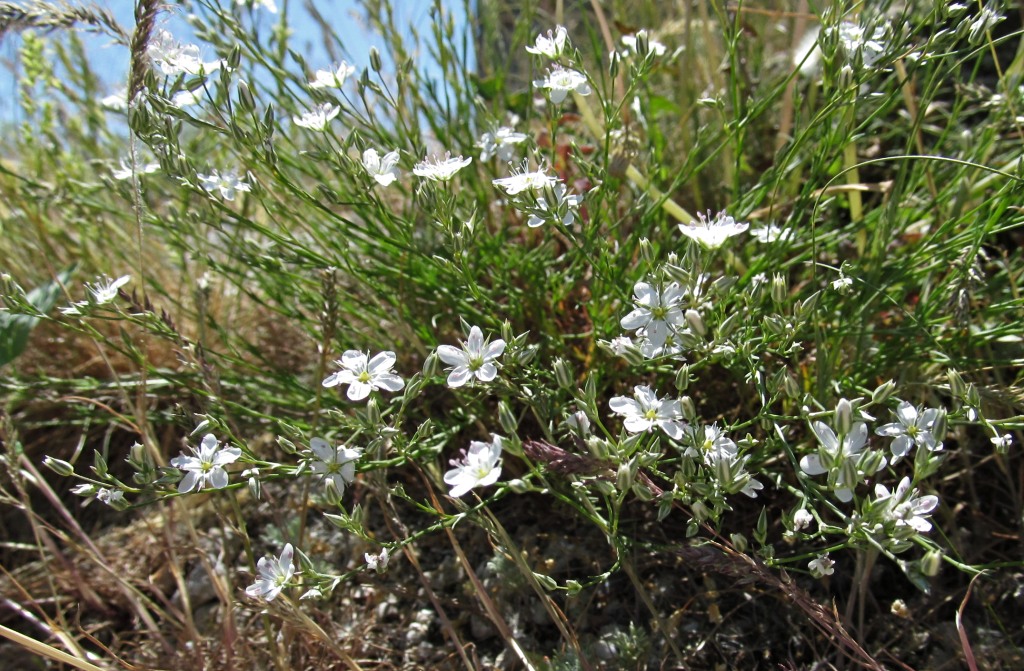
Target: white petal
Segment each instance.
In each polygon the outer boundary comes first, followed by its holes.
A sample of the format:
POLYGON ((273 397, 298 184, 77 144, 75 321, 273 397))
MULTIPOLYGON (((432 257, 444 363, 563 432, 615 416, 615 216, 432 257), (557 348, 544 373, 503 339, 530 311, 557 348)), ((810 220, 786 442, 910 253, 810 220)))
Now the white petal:
POLYGON ((828 469, 824 468, 821 463, 819 455, 815 454, 805 455, 800 461, 799 465, 804 472, 809 475, 814 476, 826 473, 828 469))
POLYGON ((448 386, 454 388, 463 386, 469 381, 472 375, 468 367, 460 366, 451 371, 447 379, 448 386))
POLYGON ((503 339, 497 339, 488 345, 484 354, 484 360, 492 360, 500 356, 504 351, 506 344, 503 339))
POLYGON ((908 402, 904 401, 901 401, 896 410, 896 414, 900 422, 906 426, 911 426, 916 423, 918 415, 916 407, 908 402))
POLYGON ((649 309, 645 308, 636 308, 620 320, 620 326, 624 329, 629 330, 633 330, 641 328, 647 325, 651 320, 651 314, 649 309))
POLYGON ((207 478, 213 488, 218 489, 222 489, 228 485, 228 473, 222 468, 212 468, 207 474, 207 478))
POLYGON ((360 381, 353 379, 350 383, 347 393, 348 398, 353 401, 359 401, 368 397, 372 389, 370 385, 360 381))
POLYGON ((618 396, 612 398, 609 402, 609 407, 614 413, 627 416, 640 414, 642 411, 638 403, 634 400, 624 396, 618 396))
POLYGON ((333 463, 335 459, 336 451, 327 441, 319 437, 313 437, 310 441, 310 447, 313 452, 320 461, 327 463, 333 463))
POLYGON ((374 381, 374 385, 379 388, 382 388, 393 392, 398 391, 404 388, 405 384, 401 377, 397 375, 388 373, 390 374, 379 375, 374 381))
POLYGON ((466 347, 467 351, 477 353, 483 351, 483 336, 479 327, 473 326, 471 328, 469 336, 466 342, 466 347))
POLYGON ((464 351, 455 347, 448 345, 439 345, 436 351, 439 358, 445 363, 452 366, 460 366, 467 363, 467 359, 464 351))
POLYGON ((193 490, 196 486, 199 475, 197 471, 188 471, 179 485, 178 490, 179 493, 185 493, 193 490))
POLYGON ((487 362, 482 365, 475 373, 477 379, 483 382, 491 382, 497 375, 497 369, 494 364, 487 362))
POLYGON ((832 454, 837 455, 839 446, 837 437, 833 430, 827 425, 820 421, 814 421, 811 425, 812 430, 815 434, 819 441, 826 450, 832 454))
POLYGON ((384 373, 390 370, 396 361, 396 356, 394 352, 386 351, 378 354, 371 359, 368 364, 367 369, 372 375, 384 373))

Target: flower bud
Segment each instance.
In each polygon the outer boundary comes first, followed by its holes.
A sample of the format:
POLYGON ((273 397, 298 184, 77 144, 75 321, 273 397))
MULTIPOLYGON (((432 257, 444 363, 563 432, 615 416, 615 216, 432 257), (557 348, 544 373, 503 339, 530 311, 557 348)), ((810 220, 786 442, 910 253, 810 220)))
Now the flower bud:
POLYGON ((741 553, 745 553, 749 546, 749 544, 745 536, 740 533, 730 533, 730 539, 735 549, 741 553))
POLYGON ((370 398, 367 404, 366 411, 366 415, 367 423, 372 427, 378 427, 381 423, 381 416, 377 401, 375 398, 370 398))
POLYGON ((142 465, 146 464, 147 454, 144 447, 141 443, 136 442, 130 447, 129 456, 129 461, 136 464, 142 465))
POLYGON ((773 276, 771 284, 771 296, 773 301, 779 304, 783 304, 788 296, 788 288, 786 280, 781 274, 776 273, 773 276))
POLYGON ((798 383, 793 377, 787 374, 784 374, 782 382, 783 382, 783 386, 786 393, 791 399, 796 399, 801 396, 802 392, 798 383))
POLYGON ((691 504, 690 508, 694 519, 698 522, 702 522, 710 517, 711 517, 712 511, 701 501, 696 501, 691 504))
POLYGON ((371 46, 369 52, 369 61, 372 68, 375 72, 380 73, 382 70, 382 63, 380 53, 376 47, 371 46))
POLYGON ((951 394, 956 398, 962 398, 966 392, 966 385, 961 375, 954 369, 951 368, 947 370, 947 379, 949 383, 951 394))
POLYGON ((438 364, 438 358, 436 352, 432 352, 425 358, 423 369, 423 374, 425 378, 432 378, 437 374, 438 364))
POLYGON ((504 431, 510 435, 517 435, 518 423, 516 418, 505 400, 501 400, 498 404, 498 415, 499 423, 504 431))
POLYGON ((941 569, 943 554, 941 550, 933 549, 926 553, 920 561, 920 571, 924 576, 933 577, 937 575, 941 569))
POLYGON ((516 478, 507 482, 508 487, 514 494, 524 494, 530 490, 529 484, 520 478, 516 478))
POLYGON ((852 427, 852 406, 846 398, 841 398, 837 404, 834 414, 837 431, 840 435, 848 435, 852 427))
POLYGON ((872 392, 871 401, 876 404, 884 403, 892 394, 895 390, 896 385, 891 379, 879 386, 872 392))
POLYGON ((62 477, 66 477, 70 475, 74 472, 74 468, 69 462, 48 456, 46 456, 43 461, 44 465, 62 477))
POLYGON ((691 397, 687 396, 680 397, 680 405, 683 416, 687 421, 692 423, 696 421, 697 417, 696 409, 691 397))
POLYGON ((618 490, 624 492, 630 489, 633 483, 633 470, 631 462, 623 462, 618 469, 616 479, 616 486, 618 490))
POLYGON ((677 390, 681 392, 687 389, 691 381, 689 365, 684 363, 677 372, 675 378, 675 385, 677 390))
POLYGON ((557 358, 553 364, 554 372, 557 384, 563 389, 571 389, 575 386, 571 366, 564 358, 557 358))
POLYGON ((701 316, 696 310, 688 309, 684 315, 689 328, 696 334, 702 337, 704 337, 706 333, 706 328, 701 316))

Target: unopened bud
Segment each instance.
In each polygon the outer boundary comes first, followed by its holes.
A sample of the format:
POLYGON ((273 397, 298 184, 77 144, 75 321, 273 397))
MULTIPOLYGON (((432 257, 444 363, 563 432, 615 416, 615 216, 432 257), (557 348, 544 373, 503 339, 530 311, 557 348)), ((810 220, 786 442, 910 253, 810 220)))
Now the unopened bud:
POLYGON ((232 49, 227 59, 227 67, 231 70, 237 69, 240 63, 241 55, 241 46, 236 44, 232 49))
POLYGON ((743 553, 748 549, 749 544, 745 536, 740 533, 730 533, 730 539, 734 547, 738 552, 743 553))
POLYGON ((426 358, 424 362, 423 371, 424 378, 432 378, 437 374, 438 364, 438 357, 436 352, 431 352, 426 358))
POLYGON ((688 422, 695 422, 697 418, 697 413, 692 399, 688 396, 684 396, 680 398, 680 405, 683 416, 688 422))
POLYGON ((677 372, 675 378, 675 385, 677 390, 681 392, 686 390, 691 382, 689 364, 683 364, 677 372))
POLYGON ((565 359, 557 358, 553 365, 556 381, 559 386, 563 389, 570 389, 575 386, 571 366, 565 359))
POLYGON ((504 431, 510 435, 517 435, 518 423, 516 418, 512 412, 506 401, 502 400, 498 404, 498 415, 499 423, 504 431))
POLYGON ((781 274, 774 274, 771 283, 771 296, 773 301, 779 304, 783 304, 788 296, 788 288, 786 280, 781 274))
POLYGON ((838 401, 834 414, 837 431, 841 435, 848 435, 852 427, 852 406, 848 400, 844 398, 838 401))
POLYGON ((62 477, 66 477, 70 475, 74 472, 74 468, 69 462, 48 456, 46 456, 43 461, 44 465, 62 477))
POLYGON ((369 61, 371 66, 375 72, 380 73, 382 70, 382 63, 380 53, 376 47, 371 46, 369 52, 369 61))
POLYGON ((381 422, 380 410, 376 399, 372 398, 367 402, 366 412, 366 416, 368 424, 373 427, 378 427, 381 422))
POLYGON ((640 239, 639 244, 641 258, 649 264, 653 264, 655 261, 655 256, 652 244, 648 238, 644 237, 640 239))
POLYGON ((246 112, 252 112, 255 108, 255 100, 248 84, 243 80, 239 80, 237 87, 238 102, 240 109, 246 112))
POLYGON ((700 314, 696 310, 688 309, 684 315, 689 328, 696 334, 702 337, 706 335, 706 327, 700 314))
POLYGON ((966 385, 961 375, 955 370, 951 368, 947 370, 947 379, 949 383, 951 394, 956 398, 962 398, 966 392, 966 385))
POLYGON ((889 380, 876 388, 872 393, 871 399, 872 403, 878 404, 883 403, 892 395, 895 390, 896 386, 893 380, 889 380))
POLYGON ((933 577, 937 575, 941 569, 943 554, 940 550, 934 549, 926 553, 920 561, 920 570, 922 574, 929 577, 933 577))
POLYGON ((632 487, 633 481, 633 471, 631 462, 623 462, 618 469, 616 479, 616 488, 620 491, 627 491, 632 487))

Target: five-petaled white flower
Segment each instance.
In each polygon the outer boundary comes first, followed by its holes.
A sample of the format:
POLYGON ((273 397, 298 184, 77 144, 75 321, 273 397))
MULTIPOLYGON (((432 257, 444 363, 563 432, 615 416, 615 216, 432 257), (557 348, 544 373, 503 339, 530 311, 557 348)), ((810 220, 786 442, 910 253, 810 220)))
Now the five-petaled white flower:
POLYGON ((845 21, 840 24, 836 30, 841 45, 851 59, 859 53, 865 66, 870 67, 874 65, 884 53, 885 49, 884 39, 886 31, 884 27, 874 27, 869 35, 867 29, 854 22, 845 21))
POLYGON ((472 326, 468 339, 462 343, 461 349, 448 345, 440 345, 437 349, 437 354, 444 363, 451 367, 446 383, 453 388, 463 386, 474 377, 481 382, 491 382, 497 375, 497 368, 493 362, 504 352, 505 340, 499 339, 489 343, 485 340, 479 327, 472 326))
POLYGON ((355 480, 355 463, 362 454, 362 450, 343 446, 333 447, 324 439, 314 436, 310 441, 310 446, 315 458, 310 463, 313 474, 321 476, 321 481, 328 487, 333 487, 339 497, 343 496, 346 486, 355 480))
POLYGON ((909 477, 904 477, 892 493, 884 485, 876 484, 875 489, 875 494, 878 501, 887 503, 884 515, 887 521, 895 522, 896 527, 909 527, 918 532, 924 533, 931 530, 932 525, 926 518, 937 506, 939 502, 938 496, 932 495, 918 496, 918 490, 910 488, 911 483, 909 477))
POLYGON ((291 580, 295 572, 293 563, 294 549, 290 543, 285 545, 279 558, 267 557, 260 558, 257 564, 258 576, 256 582, 246 588, 246 594, 253 598, 261 598, 269 602, 276 598, 291 580))
POLYGON ((513 128, 501 127, 492 132, 490 131, 484 133, 475 145, 481 149, 480 160, 485 162, 495 155, 501 161, 510 161, 513 156, 515 146, 528 139, 527 134, 516 132, 513 128))
POLYGON ((240 448, 234 447, 219 449, 219 442, 213 434, 207 434, 202 440, 199 447, 190 447, 194 457, 183 454, 170 460, 171 465, 187 473, 178 487, 178 493, 185 493, 193 490, 199 492, 207 486, 216 489, 225 488, 228 483, 228 475, 223 466, 235 462, 242 454, 240 448))
POLYGON ((790 228, 784 229, 773 223, 770 223, 765 226, 749 230, 751 235, 761 243, 769 244, 780 240, 787 241, 794 239, 794 229, 790 228))
POLYGON ((452 158, 450 152, 446 152, 443 159, 434 156, 423 160, 414 166, 413 173, 418 176, 435 181, 448 182, 460 170, 472 162, 472 157, 464 158, 460 156, 452 158))
POLYGON ((809 526, 814 520, 813 515, 806 508, 801 508, 795 512, 793 516, 793 527, 794 531, 800 531, 809 526))
POLYGON ((250 185, 238 177, 237 171, 233 170, 229 170, 221 173, 217 170, 212 170, 209 175, 198 174, 197 176, 201 183, 202 188, 208 192, 212 192, 217 189, 223 198, 229 201, 233 201, 238 192, 249 192, 251 189, 250 185))
POLYGON ((738 455, 738 447, 734 441, 727 436, 723 430, 715 423, 711 424, 698 427, 689 427, 689 441, 691 445, 686 451, 687 455, 701 458, 709 465, 721 459, 728 459, 735 460, 738 455))
POLYGON ((323 103, 298 116, 294 116, 293 121, 295 125, 315 131, 322 131, 326 130, 328 123, 338 115, 341 108, 330 103, 323 103))
POLYGON ((341 384, 349 385, 347 396, 351 401, 358 401, 367 398, 372 390, 384 390, 396 392, 404 388, 404 380, 390 371, 396 360, 395 352, 388 351, 382 352, 369 359, 367 353, 351 350, 343 353, 342 359, 336 361, 343 369, 322 380, 323 387, 332 387, 341 384))
POLYGON ((585 75, 575 70, 563 68, 554 68, 544 80, 534 80, 534 86, 548 90, 551 102, 557 104, 565 100, 570 92, 575 92, 581 95, 587 95, 591 93, 591 89, 585 75))
POLYGON ((168 77, 176 77, 181 74, 198 75, 205 75, 217 70, 224 65, 224 60, 218 60, 206 62, 201 60, 199 46, 192 44, 183 44, 176 41, 171 33, 165 30, 160 30, 150 42, 147 48, 147 54, 153 61, 164 75, 168 77))
POLYGON ((398 150, 391 151, 382 157, 375 148, 367 148, 362 155, 362 164, 369 175, 379 184, 386 187, 393 183, 401 175, 396 165, 400 157, 398 150))
POLYGON ((715 217, 698 213, 698 220, 689 224, 679 224, 680 231, 685 235, 707 249, 715 249, 723 245, 728 238, 741 234, 749 228, 749 224, 736 222, 734 218, 723 211, 718 213, 715 217))
POLYGON ((500 477, 501 469, 502 437, 495 434, 491 443, 476 441, 471 441, 470 446, 461 459, 449 461, 453 468, 446 472, 444 476, 444 482, 452 487, 449 495, 454 498, 461 497, 473 488, 491 485, 500 477))
POLYGON ((662 429, 670 438, 679 439, 683 436, 686 425, 682 418, 682 408, 679 400, 659 400, 653 390, 649 386, 639 385, 634 388, 634 400, 624 396, 613 397, 609 403, 609 408, 615 413, 625 417, 624 426, 629 433, 637 433, 652 430, 656 427, 662 429))
POLYGON ((567 31, 563 26, 558 25, 553 33, 549 30, 546 35, 540 33, 535 42, 534 46, 527 46, 526 51, 533 54, 545 56, 552 59, 556 59, 564 53, 567 42, 567 31))
POLYGON ((505 190, 508 195, 516 195, 524 191, 531 190, 537 192, 553 186, 559 183, 558 177, 548 174, 543 170, 527 171, 525 160, 523 167, 518 170, 514 170, 511 176, 495 179, 491 183, 505 190))
POLYGON ((130 275, 125 275, 115 279, 111 279, 105 276, 97 279, 95 284, 86 283, 86 287, 92 296, 93 300, 96 304, 104 304, 109 302, 118 296, 119 289, 131 280, 130 275))
POLYGON ((879 436, 896 437, 891 446, 891 451, 894 457, 892 463, 896 463, 910 452, 914 445, 925 447, 930 451, 937 451, 943 448, 942 443, 936 439, 932 433, 932 429, 939 414, 939 409, 928 409, 920 413, 916 407, 905 401, 900 401, 895 413, 899 421, 881 426, 874 432, 879 436))
POLYGON ((660 288, 640 280, 634 287, 634 301, 637 307, 620 320, 620 325, 627 330, 638 330, 638 334, 646 336, 656 348, 663 346, 671 332, 685 323, 685 316, 680 304, 685 292, 678 283, 672 282, 660 288))
POLYGON ((309 82, 309 86, 314 89, 331 88, 342 88, 347 78, 355 72, 355 67, 342 60, 336 68, 328 70, 317 70, 314 79, 309 82))
POLYGON ((819 556, 815 559, 809 562, 808 567, 812 574, 816 578, 820 578, 834 573, 834 569, 835 561, 829 558, 827 553, 819 556))

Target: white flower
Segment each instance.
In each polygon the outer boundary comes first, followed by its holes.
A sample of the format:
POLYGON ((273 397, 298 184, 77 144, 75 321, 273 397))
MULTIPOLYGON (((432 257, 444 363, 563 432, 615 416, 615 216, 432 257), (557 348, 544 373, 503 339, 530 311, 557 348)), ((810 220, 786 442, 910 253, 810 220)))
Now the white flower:
POLYGON ((124 492, 119 489, 113 490, 106 488, 100 488, 96 494, 96 498, 107 505, 117 508, 123 504, 124 500, 124 492))
POLYGON ((435 181, 447 182, 460 170, 471 163, 472 157, 464 158, 461 155, 452 159, 450 152, 446 152, 443 159, 436 157, 426 158, 414 166, 413 173, 418 176, 435 181))
POLYGON ((563 183, 557 182, 552 189, 545 189, 537 195, 536 202, 529 208, 530 214, 527 223, 529 227, 534 228, 541 226, 545 221, 553 218, 560 221, 564 226, 568 226, 573 222, 582 199, 580 195, 568 195, 567 189, 563 183))
POLYGON ((563 68, 554 68, 545 79, 534 81, 534 86, 548 90, 551 102, 556 104, 563 102, 570 92, 575 92, 581 95, 587 95, 592 92, 585 75, 577 71, 563 68))
POLYGON ((358 401, 367 398, 372 390, 385 390, 395 392, 404 388, 404 380, 390 371, 396 360, 395 352, 388 351, 382 352, 369 359, 367 353, 349 350, 343 354, 342 359, 336 361, 343 369, 322 380, 323 387, 332 387, 341 384, 349 385, 347 396, 351 401, 358 401))
POLYGON ((682 408, 679 400, 659 400, 653 390, 647 386, 639 385, 634 388, 634 400, 624 396, 613 397, 609 403, 609 408, 615 413, 625 417, 624 426, 629 433, 638 433, 652 430, 656 427, 660 428, 672 439, 681 439, 686 425, 682 418, 682 408))
POLYGON ((930 451, 937 451, 942 449, 944 445, 932 435, 931 430, 939 414, 938 409, 929 409, 919 414, 918 409, 907 401, 900 401, 895 413, 899 421, 881 426, 875 431, 876 435, 895 437, 890 449, 894 458, 892 463, 896 463, 902 458, 907 455, 914 446, 925 447, 930 451))
POLYGON ((768 244, 779 240, 788 241, 792 239, 794 232, 792 228, 783 229, 775 224, 768 224, 767 226, 751 229, 750 230, 751 235, 761 243, 768 244))
POLYGON ((504 352, 505 340, 498 339, 488 344, 484 339, 479 327, 473 325, 467 340, 462 343, 462 349, 447 345, 440 345, 437 349, 437 354, 445 364, 451 367, 446 383, 453 388, 463 386, 474 377, 481 382, 491 382, 497 375, 497 368, 493 362, 504 352))
POLYGON ((840 277, 831 283, 832 289, 838 293, 844 295, 848 293, 852 287, 853 281, 851 278, 847 277, 840 271, 840 277))
POLYGON ((255 583, 246 588, 246 594, 253 598, 261 598, 269 602, 276 598, 291 580, 295 573, 293 563, 294 547, 289 543, 285 545, 279 558, 273 558, 263 557, 259 559, 257 566, 259 576, 255 583))
POLYGON ((685 292, 675 281, 660 288, 640 280, 634 287, 634 302, 637 307, 620 320, 620 326, 627 330, 641 330, 656 348, 664 345, 669 335, 675 328, 684 324, 685 316, 680 304, 685 292))
POLYGON ((476 441, 471 441, 469 449, 464 455, 462 459, 449 461, 453 468, 444 474, 444 482, 452 487, 449 495, 454 498, 460 497, 475 487, 481 487, 490 485, 496 482, 501 472, 502 437, 494 435, 491 443, 476 441))
POLYGON ((834 568, 835 562, 828 557, 828 553, 819 556, 815 559, 809 562, 808 567, 812 574, 816 578, 820 578, 834 573, 834 568))
POLYGON ((147 48, 147 53, 164 75, 168 77, 176 77, 181 74, 198 75, 205 75, 217 70, 224 65, 224 61, 220 60, 205 62, 201 60, 199 47, 193 44, 180 44, 167 30, 160 30, 150 42, 147 48))
POLYGON ((316 131, 324 131, 331 120, 336 118, 341 108, 330 103, 323 103, 319 105, 299 116, 293 116, 293 121, 295 125, 316 131))
POLYGON ((129 179, 135 174, 150 174, 158 171, 160 167, 159 163, 148 163, 137 165, 134 170, 126 158, 119 159, 119 168, 113 170, 111 176, 118 181, 129 179))
MULTIPOLYGON (((817 453, 804 456, 799 463, 801 469, 808 475, 815 476, 837 470, 834 492, 837 498, 844 503, 852 500, 852 492, 862 474, 857 466, 861 453, 867 445, 868 432, 866 424, 862 422, 854 423, 849 433, 844 435, 841 443, 832 428, 820 421, 813 421, 811 427, 823 449, 817 453)), ((880 457, 875 473, 886 465, 886 459, 880 457)))
POLYGON ((117 296, 120 288, 130 281, 130 275, 125 275, 113 280, 105 276, 96 280, 98 281, 94 285, 86 283, 86 287, 93 297, 93 301, 97 304, 104 304, 114 300, 117 296))
POLYGON ((516 132, 510 127, 501 127, 492 132, 485 132, 475 145, 481 149, 480 160, 485 161, 496 155, 500 161, 509 161, 513 158, 514 147, 528 139, 527 134, 516 132))
POLYGON ((233 201, 238 192, 249 192, 251 188, 249 184, 239 178, 235 170, 230 170, 222 173, 213 169, 209 175, 198 174, 197 176, 201 183, 202 188, 209 192, 218 190, 223 198, 229 201, 233 201))
POLYGON ((794 531, 800 531, 809 526, 814 521, 814 517, 809 511, 804 508, 801 508, 795 512, 793 516, 793 527, 794 531))
POLYGON ((538 35, 534 46, 527 46, 526 51, 533 54, 545 56, 552 59, 556 59, 564 53, 567 42, 567 31, 563 26, 558 25, 553 33, 549 30, 546 36, 543 34, 538 35))
POLYGON ((859 53, 865 66, 872 67, 886 49, 883 41, 885 34, 884 27, 873 28, 872 32, 869 36, 864 27, 852 22, 844 21, 839 25, 837 30, 840 43, 851 59, 859 53))
POLYGON ((931 531, 932 525, 925 517, 937 507, 939 500, 935 495, 918 496, 918 489, 910 490, 910 478, 905 476, 891 494, 885 486, 876 483, 875 494, 878 501, 887 503, 885 514, 887 521, 895 522, 896 527, 909 527, 920 533, 931 531))
POLYGON ((653 342, 650 338, 645 335, 641 337, 637 344, 637 347, 645 359, 652 359, 664 357, 675 357, 681 359, 684 352, 684 348, 677 338, 675 331, 670 331, 663 343, 659 345, 653 342))
POLYGON ((315 437, 310 440, 310 447, 314 455, 311 465, 313 474, 321 476, 321 482, 334 489, 339 497, 343 496, 346 486, 355 480, 355 462, 361 455, 361 450, 344 446, 332 447, 325 439, 315 437))
POLYGON ((341 62, 335 69, 327 70, 317 70, 315 74, 315 78, 309 82, 309 86, 314 89, 331 88, 342 88, 347 78, 355 72, 355 67, 342 60, 341 62))
POLYGON ((401 175, 396 165, 400 157, 398 150, 392 151, 381 157, 375 148, 367 148, 362 155, 362 163, 368 174, 379 184, 385 187, 390 185, 401 175))
POLYGON ((998 449, 1006 449, 1013 443, 1013 438, 1011 434, 1008 433, 1001 436, 995 436, 990 438, 990 442, 998 449))
POLYGON ((384 547, 379 554, 364 553, 364 558, 367 565, 367 570, 372 570, 380 574, 384 573, 387 569, 390 558, 388 549, 384 547))
POLYGON ((722 246, 728 238, 741 234, 749 228, 749 224, 736 222, 734 218, 728 215, 724 211, 718 213, 714 218, 698 213, 698 221, 679 225, 680 231, 685 235, 707 249, 715 249, 722 246))
POLYGON ((185 493, 193 490, 197 492, 208 486, 214 489, 221 489, 228 485, 228 474, 223 467, 240 459, 241 449, 234 447, 219 449, 219 443, 213 434, 207 434, 202 440, 199 447, 189 447, 195 456, 188 456, 183 453, 169 462, 177 469, 187 472, 178 488, 178 493, 185 493))
POLYGON ((103 97, 100 101, 100 105, 110 110, 119 111, 127 110, 128 105, 127 100, 127 91, 124 87, 107 96, 103 97))
POLYGON ((516 195, 528 190, 540 191, 559 183, 558 178, 547 174, 544 170, 526 171, 525 160, 522 169, 514 170, 512 175, 507 177, 494 179, 493 184, 505 190, 508 195, 516 195))
POLYGON ((623 356, 634 346, 633 342, 629 337, 623 336, 619 336, 612 339, 609 344, 611 351, 618 356, 623 356))
POLYGON ((738 453, 738 447, 734 441, 727 436, 723 430, 714 423, 710 425, 706 425, 699 427, 688 427, 688 438, 693 445, 687 449, 686 454, 690 456, 699 456, 709 465, 723 459, 736 460, 738 453))
POLYGON ((573 432, 582 437, 589 435, 591 423, 585 412, 581 411, 577 411, 571 414, 565 419, 565 423, 573 432))

